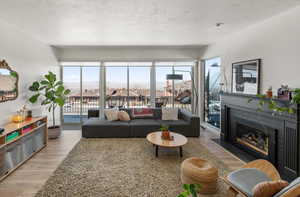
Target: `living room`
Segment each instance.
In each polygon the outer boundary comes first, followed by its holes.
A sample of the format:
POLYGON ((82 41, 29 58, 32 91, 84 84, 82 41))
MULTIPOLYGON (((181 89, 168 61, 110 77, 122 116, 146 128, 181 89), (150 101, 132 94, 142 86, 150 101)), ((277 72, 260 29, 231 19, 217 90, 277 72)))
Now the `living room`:
POLYGON ((212 1, 203 0, 175 1, 96 1, 23 1, 12 0, 1 2, 0 11, 0 152, 0 196, 171 196, 252 196, 259 197, 276 196, 300 197, 300 150, 299 123, 300 85, 297 74, 299 70, 298 59, 300 27, 297 22, 300 17, 300 2, 296 0, 212 1))

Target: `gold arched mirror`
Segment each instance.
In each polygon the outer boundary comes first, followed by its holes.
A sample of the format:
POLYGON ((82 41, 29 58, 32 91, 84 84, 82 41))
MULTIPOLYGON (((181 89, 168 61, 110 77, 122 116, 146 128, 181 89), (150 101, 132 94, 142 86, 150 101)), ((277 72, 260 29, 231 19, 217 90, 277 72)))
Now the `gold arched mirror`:
POLYGON ((10 68, 10 67, 6 62, 5 60, 1 61, 0 62, 0 102, 3 102, 11 100, 15 100, 18 96, 18 73, 10 68))

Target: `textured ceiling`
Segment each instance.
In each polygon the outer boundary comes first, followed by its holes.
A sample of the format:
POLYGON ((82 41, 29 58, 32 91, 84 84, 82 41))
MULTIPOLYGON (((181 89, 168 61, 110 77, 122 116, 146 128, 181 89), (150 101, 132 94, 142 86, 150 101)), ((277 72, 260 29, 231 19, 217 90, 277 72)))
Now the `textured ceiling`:
POLYGON ((211 43, 225 35, 242 29, 286 10, 300 4, 300 0, 0 0, 0 19, 16 26, 23 31, 33 35, 38 39, 46 43, 53 45, 202 45, 211 43), (218 22, 226 23, 220 27, 215 27, 218 22))

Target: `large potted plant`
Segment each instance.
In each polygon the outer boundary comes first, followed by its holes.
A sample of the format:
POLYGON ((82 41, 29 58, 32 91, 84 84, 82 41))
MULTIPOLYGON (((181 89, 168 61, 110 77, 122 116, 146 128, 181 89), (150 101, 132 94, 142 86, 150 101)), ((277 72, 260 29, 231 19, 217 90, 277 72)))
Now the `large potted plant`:
POLYGON ((31 91, 35 94, 28 99, 32 103, 36 103, 39 99, 39 97, 42 97, 41 105, 47 107, 48 111, 52 113, 52 124, 53 125, 48 128, 49 139, 54 139, 59 137, 61 133, 60 125, 56 125, 55 118, 55 109, 58 107, 63 107, 65 103, 66 97, 71 92, 70 90, 65 88, 62 81, 57 80, 57 78, 55 74, 49 71, 48 74, 44 75, 44 79, 37 81, 33 82, 29 89, 31 91))

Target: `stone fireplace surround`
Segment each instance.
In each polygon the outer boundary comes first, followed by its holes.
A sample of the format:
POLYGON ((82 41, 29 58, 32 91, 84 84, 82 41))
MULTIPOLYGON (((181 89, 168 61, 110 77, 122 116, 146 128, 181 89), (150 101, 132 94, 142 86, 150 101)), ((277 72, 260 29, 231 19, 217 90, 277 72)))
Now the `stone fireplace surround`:
MULTIPOLYGON (((290 181, 300 176, 300 156, 299 123, 299 106, 297 106, 297 114, 273 114, 267 107, 260 111, 257 110, 257 105, 259 100, 256 96, 242 95, 225 93, 221 95, 221 140, 227 142, 259 159, 266 159, 273 163, 279 171, 283 179, 290 181), (258 133, 258 136, 267 136, 267 151, 263 151, 252 143, 241 143, 241 137, 246 133, 258 133), (254 100, 249 103, 248 101, 250 97, 254 100)), ((287 101, 280 101, 282 105, 286 105, 287 101)))

